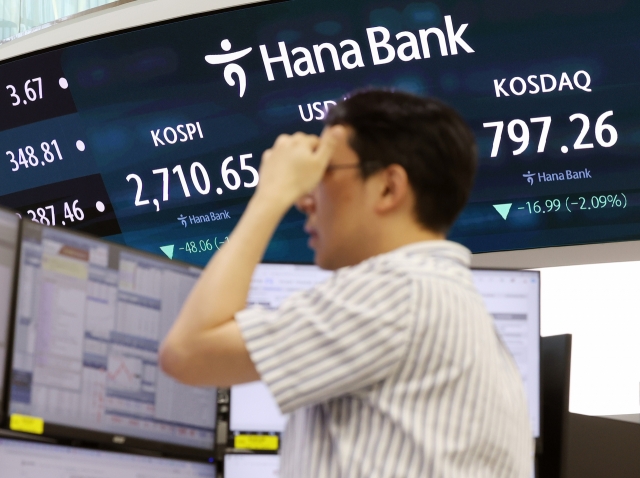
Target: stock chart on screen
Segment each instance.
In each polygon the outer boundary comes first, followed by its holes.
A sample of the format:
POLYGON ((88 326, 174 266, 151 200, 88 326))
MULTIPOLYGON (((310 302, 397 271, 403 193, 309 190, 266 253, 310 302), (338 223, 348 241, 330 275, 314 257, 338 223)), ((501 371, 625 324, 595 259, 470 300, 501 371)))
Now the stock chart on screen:
POLYGON ((79 428, 119 437, 114 443, 122 443, 129 437, 210 451, 213 447, 216 407, 216 389, 190 387, 179 383, 163 373, 158 365, 158 348, 177 316, 183 303, 200 274, 200 269, 149 255, 73 232, 26 222, 23 227, 19 267, 16 316, 11 367, 9 411, 12 425, 25 417, 41 420, 44 425, 70 428, 73 437, 79 428))

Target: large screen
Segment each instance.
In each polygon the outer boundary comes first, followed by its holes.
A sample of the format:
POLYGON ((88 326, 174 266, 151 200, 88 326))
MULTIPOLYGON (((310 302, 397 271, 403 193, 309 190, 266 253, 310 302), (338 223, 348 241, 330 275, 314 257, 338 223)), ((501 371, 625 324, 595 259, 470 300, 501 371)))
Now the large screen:
POLYGON ((73 447, 35 443, 0 438, 0 467, 5 477, 38 478, 93 478, 103 477, 136 478, 148 477, 161 478, 214 478, 216 474, 214 465, 144 456, 140 456, 73 447))
MULTIPOLYGON (((535 437, 540 437, 540 283, 539 272, 531 271, 496 270, 472 270, 473 280, 489 312, 494 318, 495 327, 500 337, 513 356, 523 379, 529 407, 532 431, 535 437)), ((255 382, 231 388, 230 405, 230 428, 232 432, 283 432, 287 418, 280 413, 274 398, 264 383, 255 382)), ((331 273, 312 266, 272 265, 260 265, 254 274, 248 301, 250 305, 258 304, 273 309, 277 308, 283 299, 295 292, 308 289, 330 277, 331 273)))
POLYGON ((183 303, 201 273, 197 268, 148 255, 73 232, 25 221, 23 225, 19 270, 9 410, 10 416, 28 416, 43 420, 45 434, 64 434, 67 427, 71 436, 79 436, 78 429, 91 430, 89 438, 98 437, 93 431, 103 432, 111 442, 122 443, 129 437, 203 450, 210 454, 213 447, 216 404, 216 389, 184 386, 164 374, 158 366, 158 347, 179 313, 183 303))
POLYGON ((0 210, 0 418, 1 420, 4 408, 4 399, 5 367, 6 363, 9 328, 10 324, 11 301, 13 296, 14 286, 14 271, 18 250, 19 219, 15 214, 4 210, 0 210))
MULTIPOLYGON (((281 132, 320 132, 327 109, 352 89, 370 86, 386 87, 440 97, 461 111, 477 134, 480 168, 472 199, 449 235, 476 252, 482 252, 640 239, 640 172, 637 157, 640 152, 640 97, 636 83, 640 70, 640 3, 627 0, 558 0, 552 3, 535 0, 453 1, 298 0, 273 2, 166 23, 35 54, 0 65, 0 143, 5 159, 0 181, 0 204, 16 208, 26 217, 42 223, 82 229, 132 246, 201 265, 227 240, 257 185, 261 154, 281 132)), ((278 229, 266 253, 266 261, 304 263, 312 259, 302 227, 303 215, 291 210, 278 229)))

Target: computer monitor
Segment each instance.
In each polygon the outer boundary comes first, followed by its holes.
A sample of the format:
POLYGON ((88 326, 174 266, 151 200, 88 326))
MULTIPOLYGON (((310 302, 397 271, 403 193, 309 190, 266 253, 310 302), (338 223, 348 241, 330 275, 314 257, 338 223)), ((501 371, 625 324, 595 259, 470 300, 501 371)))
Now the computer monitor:
POLYGON ((65 478, 96 477, 139 478, 143 477, 164 478, 212 478, 216 477, 214 465, 163 458, 143 456, 81 448, 46 444, 0 438, 0 469, 3 477, 65 478))
POLYGON ((538 271, 488 270, 474 269, 473 274, 474 282, 484 301, 489 313, 493 316, 497 331, 514 358, 523 379, 529 407, 532 431, 537 439, 540 435, 540 398, 541 394, 540 375, 540 275, 538 271))
POLYGON ((547 478, 564 478, 566 472, 568 443, 568 432, 572 337, 569 333, 564 335, 550 336, 541 338, 541 361, 542 383, 542 419, 544 434, 544 441, 542 453, 538 455, 539 476, 547 478))
MULTIPOLYGON (((284 299, 296 292, 310 288, 331 277, 332 273, 311 265, 273 264, 261 264, 257 268, 253 276, 248 298, 248 305, 260 305, 269 309, 276 309, 284 299)), ((281 414, 275 400, 264 383, 260 382, 254 382, 232 387, 230 397, 230 431, 235 432, 283 432, 286 422, 286 417, 281 414)))
POLYGON ((279 477, 280 457, 277 455, 263 455, 257 454, 253 455, 235 454, 226 454, 224 460, 224 478, 275 478, 279 477))
POLYGON ((106 441, 127 446, 150 447, 171 453, 192 454, 204 457, 212 457, 216 408, 216 389, 185 386, 162 373, 158 365, 158 346, 176 318, 184 301, 201 273, 200 269, 154 256, 63 229, 45 227, 26 220, 22 229, 11 372, 9 409, 11 429, 20 430, 23 415, 42 421, 44 436, 66 436, 95 441, 106 441))
POLYGON ((263 382, 258 381, 232 387, 230 397, 230 431, 235 432, 272 432, 283 433, 288 418, 281 414, 278 406, 272 394, 263 382))
POLYGON ((10 311, 14 288, 14 271, 18 247, 19 218, 12 212, 0 208, 0 422, 3 418, 4 404, 4 391, 6 361, 10 322, 10 311))
POLYGON ((281 302, 294 293, 311 288, 331 277, 333 273, 312 265, 274 264, 259 264, 253 275, 247 301, 249 306, 258 305, 271 309, 279 308, 281 302))
MULTIPOLYGON (((494 317, 497 331, 515 359, 524 381, 530 410, 532 430, 535 437, 540 437, 540 280, 538 272, 509 270, 472 270, 474 282, 483 297, 488 310, 494 317)), ((230 431, 235 432, 282 432, 286 418, 281 415, 274 399, 265 385, 261 381, 231 388, 230 407, 230 431)), ((312 266, 274 265, 261 265, 255 272, 248 300, 249 304, 259 304, 272 308, 277 308, 284 298, 294 292, 306 289, 330 277, 331 273, 312 266)))

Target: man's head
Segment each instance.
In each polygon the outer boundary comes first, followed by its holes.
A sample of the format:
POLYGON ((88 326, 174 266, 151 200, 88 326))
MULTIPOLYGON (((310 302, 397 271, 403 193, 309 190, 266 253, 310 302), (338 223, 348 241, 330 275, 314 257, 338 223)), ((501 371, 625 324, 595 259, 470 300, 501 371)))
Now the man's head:
POLYGON ((316 253, 316 263, 322 267, 332 269, 355 264, 369 257, 418 240, 444 237, 467 201, 472 188, 476 169, 476 149, 473 133, 457 113, 439 101, 398 92, 374 90, 355 93, 328 112, 327 127, 344 125, 343 134, 323 180, 313 192, 298 202, 298 207, 308 215, 307 230, 311 235, 310 244, 316 253))

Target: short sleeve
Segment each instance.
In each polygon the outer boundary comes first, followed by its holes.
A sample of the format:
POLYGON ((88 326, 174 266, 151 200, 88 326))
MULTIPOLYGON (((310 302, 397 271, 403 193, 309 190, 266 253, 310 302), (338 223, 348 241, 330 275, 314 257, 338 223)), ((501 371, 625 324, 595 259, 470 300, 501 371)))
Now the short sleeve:
POLYGON ((409 278, 392 274, 341 271, 328 281, 313 289, 290 296, 276 311, 259 308, 250 308, 236 314, 236 319, 252 359, 262 379, 270 389, 283 413, 289 413, 298 408, 323 402, 355 391, 383 380, 395 370, 406 355, 409 341, 410 302, 411 286, 409 278))

